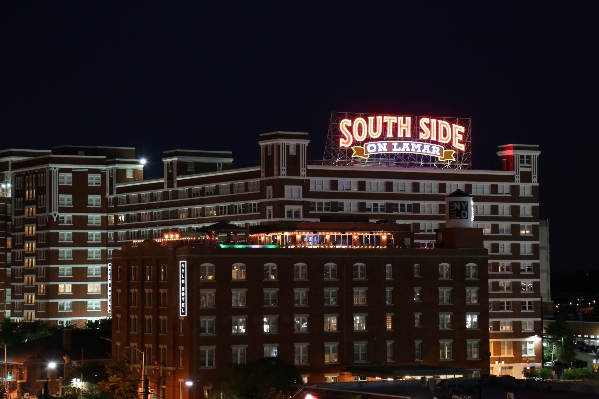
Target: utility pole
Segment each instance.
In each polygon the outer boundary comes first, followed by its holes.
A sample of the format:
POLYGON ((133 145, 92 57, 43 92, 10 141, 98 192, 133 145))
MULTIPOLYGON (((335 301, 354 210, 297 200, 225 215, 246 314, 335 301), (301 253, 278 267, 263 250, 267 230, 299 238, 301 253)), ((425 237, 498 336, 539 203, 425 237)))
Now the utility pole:
POLYGON ((142 395, 143 395, 142 399, 148 399, 148 383, 147 378, 145 372, 145 351, 142 351, 135 346, 129 345, 130 346, 126 346, 126 348, 131 348, 135 350, 142 355, 142 364, 141 368, 142 384, 142 395))

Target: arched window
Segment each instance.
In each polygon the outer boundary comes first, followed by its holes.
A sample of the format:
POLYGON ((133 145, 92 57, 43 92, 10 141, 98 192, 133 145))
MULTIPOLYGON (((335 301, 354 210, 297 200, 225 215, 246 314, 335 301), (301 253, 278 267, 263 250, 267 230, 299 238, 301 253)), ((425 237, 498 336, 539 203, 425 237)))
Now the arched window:
POLYGON ((200 265, 200 279, 203 280, 214 280, 215 278, 215 268, 213 264, 207 263, 205 263, 200 265))
POLYGON ((232 280, 246 280, 246 265, 242 263, 234 263, 232 266, 232 280))
POLYGON ((294 265, 294 279, 297 280, 305 280, 308 278, 307 275, 307 265, 304 263, 297 263, 295 264, 294 265))
POLYGON ((334 263, 326 263, 324 266, 324 279, 326 280, 337 279, 337 265, 334 263))
POLYGON ((478 266, 474 263, 469 263, 467 264, 466 265, 466 278, 469 279, 478 279, 478 266))
POLYGON ((353 278, 356 279, 366 279, 366 265, 362 263, 357 263, 353 265, 353 278))
POLYGON ((443 263, 439 264, 439 279, 451 279, 451 265, 448 263, 443 263))

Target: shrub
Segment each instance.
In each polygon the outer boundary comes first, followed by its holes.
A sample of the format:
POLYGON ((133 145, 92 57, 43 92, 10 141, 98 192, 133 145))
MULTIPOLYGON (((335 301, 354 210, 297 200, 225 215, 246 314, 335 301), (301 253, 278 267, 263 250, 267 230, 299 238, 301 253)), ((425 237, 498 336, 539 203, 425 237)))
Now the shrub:
POLYGON ((592 372, 585 368, 571 368, 573 369, 564 370, 563 375, 563 379, 578 380, 588 380, 597 378, 597 376, 592 372))
POLYGON ((553 375, 553 370, 549 368, 542 368, 537 370, 539 370, 539 376, 545 380, 549 380, 552 379, 553 375))

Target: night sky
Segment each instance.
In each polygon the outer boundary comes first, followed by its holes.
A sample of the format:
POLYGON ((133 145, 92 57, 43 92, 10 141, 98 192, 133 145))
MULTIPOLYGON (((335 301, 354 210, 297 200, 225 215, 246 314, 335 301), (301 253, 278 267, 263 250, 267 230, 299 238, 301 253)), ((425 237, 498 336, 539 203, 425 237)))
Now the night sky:
POLYGON ((599 94, 599 2, 374 2, 287 2, 158 2, 133 1, 1 2, 0 10, 0 148, 48 149, 61 145, 120 146, 137 147, 137 156, 149 158, 145 177, 159 177, 162 172, 162 151, 176 149, 232 150, 236 168, 259 164, 258 134, 277 130, 309 132, 310 136, 309 159, 322 159, 331 111, 339 111, 472 118, 473 166, 477 169, 497 169, 497 145, 509 143, 540 144, 539 178, 541 190, 541 217, 550 221, 551 267, 556 270, 598 269, 595 255, 598 245, 597 187, 599 94))

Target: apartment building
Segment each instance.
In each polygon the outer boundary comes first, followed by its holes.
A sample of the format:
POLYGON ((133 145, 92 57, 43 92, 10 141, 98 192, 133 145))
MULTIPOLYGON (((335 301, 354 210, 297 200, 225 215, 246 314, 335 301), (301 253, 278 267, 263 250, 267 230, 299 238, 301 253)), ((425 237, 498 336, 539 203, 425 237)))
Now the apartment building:
POLYGON ((489 373, 489 339, 487 277, 488 254, 482 244, 482 230, 473 228, 445 228, 439 230, 443 241, 435 240, 437 248, 415 247, 409 226, 394 224, 354 223, 287 222, 250 228, 249 244, 207 242, 203 234, 183 233, 180 237, 132 242, 113 253, 113 357, 128 359, 141 370, 142 358, 146 361, 149 389, 164 397, 188 398, 202 396, 185 385, 185 381, 208 381, 215 390, 219 383, 230 376, 230 365, 271 356, 296 365, 306 382, 351 381, 357 378, 398 378, 440 375, 459 376, 478 376, 489 373))
MULTIPOLYGON (((231 152, 176 150, 164 152, 164 178, 143 180, 143 164, 131 149, 61 147, 45 152, 21 152, 22 159, 8 160, 17 150, 0 151, 0 167, 11 176, 10 212, 4 225, 12 247, 4 252, 11 270, 5 278, 11 289, 10 316, 19 319, 43 319, 65 325, 112 314, 109 305, 112 293, 108 275, 113 252, 124 244, 151 238, 160 240, 165 232, 192 233, 207 225, 222 221, 246 227, 292 221, 318 221, 333 217, 374 221, 386 220, 409 225, 417 245, 434 245, 437 230, 444 227, 445 197, 459 188, 474 197, 474 227, 480 228, 489 254, 488 273, 491 373, 519 376, 523 366, 541 364, 541 293, 540 278, 548 275, 548 260, 541 257, 539 209, 538 158, 540 153, 537 145, 500 145, 498 151, 498 170, 472 170, 467 153, 461 149, 459 120, 446 127, 438 121, 441 131, 453 132, 455 147, 439 150, 438 160, 418 161, 423 154, 410 154, 407 164, 388 159, 342 157, 339 152, 316 163, 307 160, 308 133, 278 132, 261 134, 258 144, 260 166, 233 169, 231 152), (446 151, 453 151, 457 161, 445 160, 446 151)), ((388 146, 363 145, 362 153, 392 147, 388 146)), ((413 150, 432 152, 432 147, 414 145, 413 150)), ((327 146, 341 144, 339 139, 327 140, 327 146)), ((330 130, 329 135, 345 122, 339 120, 330 130)), ((412 133, 412 142, 431 143, 418 139, 412 133)), ((359 128, 352 137, 362 138, 359 128)))
POLYGON ((7 220, 4 224, 5 243, 4 268, 5 301, 10 303, 3 315, 17 320, 30 321, 37 319, 48 320, 60 326, 65 326, 108 317, 107 240, 107 198, 112 184, 142 179, 142 165, 134 157, 134 149, 99 147, 65 147, 55 148, 49 151, 11 150, 0 151, 0 160, 5 178, 10 175, 10 191, 6 190, 5 195, 4 216, 7 220))

